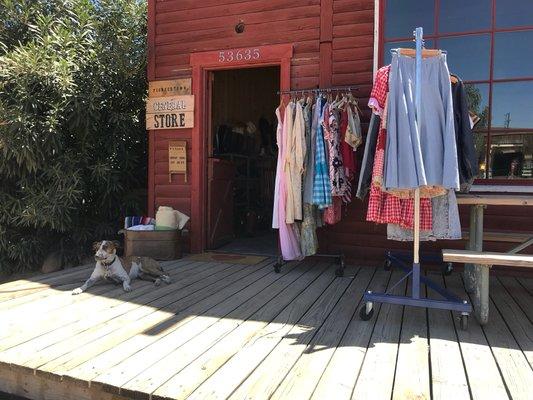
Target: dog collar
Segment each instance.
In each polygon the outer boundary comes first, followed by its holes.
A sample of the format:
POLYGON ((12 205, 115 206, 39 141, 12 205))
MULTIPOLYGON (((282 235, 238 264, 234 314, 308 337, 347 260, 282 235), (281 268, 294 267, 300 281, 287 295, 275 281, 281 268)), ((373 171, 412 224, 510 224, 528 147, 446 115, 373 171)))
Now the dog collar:
POLYGON ((100 261, 103 266, 108 267, 115 262, 116 259, 116 255, 113 260, 109 262, 101 261, 100 261))

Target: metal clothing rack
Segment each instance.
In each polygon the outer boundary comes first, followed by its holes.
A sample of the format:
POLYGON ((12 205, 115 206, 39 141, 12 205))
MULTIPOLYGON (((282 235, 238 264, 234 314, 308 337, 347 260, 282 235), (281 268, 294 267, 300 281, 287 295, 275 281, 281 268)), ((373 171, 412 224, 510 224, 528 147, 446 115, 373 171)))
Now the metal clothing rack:
MULTIPOLYGON (((338 277, 343 277, 345 268, 345 258, 343 252, 338 254, 315 254, 309 257, 318 257, 335 258, 339 265, 334 274, 338 277)), ((278 236, 278 250, 277 261, 274 265, 274 271, 279 274, 282 266, 287 263, 292 261, 287 261, 283 260, 281 253, 281 248, 278 236)))
MULTIPOLYGON (((461 313, 461 328, 467 330, 468 317, 472 310, 471 305, 465 300, 461 299, 443 287, 420 274, 419 246, 420 242, 420 188, 416 188, 414 195, 414 208, 413 259, 412 266, 406 264, 408 258, 392 252, 386 252, 386 265, 395 265, 401 268, 406 274, 385 293, 374 293, 370 291, 366 292, 363 297, 364 304, 360 310, 360 318, 367 321, 373 316, 373 303, 382 303, 457 311, 461 313), (392 290, 410 276, 412 277, 411 296, 399 296, 390 294, 392 290), (442 296, 445 300, 437 300, 426 298, 420 296, 421 283, 434 290, 442 296)), ((418 27, 414 32, 416 45, 415 62, 415 124, 417 124, 421 111, 421 74, 423 50, 423 27, 418 27)))
MULTIPOLYGON (((326 93, 335 93, 360 90, 355 86, 339 86, 341 87, 319 88, 315 88, 292 90, 287 90, 277 91, 277 95, 296 94, 302 94, 312 93, 316 95, 326 93)), ((336 276, 340 277, 344 276, 345 264, 345 258, 343 252, 338 254, 315 254, 310 257, 318 257, 335 258, 339 266, 335 272, 336 276)), ((281 254, 281 247, 278 236, 278 255, 277 261, 274 265, 274 269, 276 273, 280 272, 283 265, 287 263, 283 258, 281 254)))
POLYGON ((356 91, 360 89, 355 86, 338 86, 340 87, 318 88, 313 88, 293 90, 285 90, 277 91, 277 95, 292 94, 299 94, 312 93, 316 94, 329 93, 336 93, 341 92, 356 91))

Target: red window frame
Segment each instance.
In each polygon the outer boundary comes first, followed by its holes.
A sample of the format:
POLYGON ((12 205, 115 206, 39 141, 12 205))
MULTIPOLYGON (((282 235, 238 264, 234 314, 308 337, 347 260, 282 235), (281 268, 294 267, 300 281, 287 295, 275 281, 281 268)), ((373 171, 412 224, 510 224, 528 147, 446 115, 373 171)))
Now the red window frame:
MULTIPOLYGON (((496 28, 496 0, 491 0, 491 24, 490 28, 482 30, 473 30, 458 32, 453 32, 439 33, 440 2, 446 0, 434 0, 434 33, 423 36, 427 40, 433 40, 436 48, 438 48, 438 43, 440 38, 463 36, 478 34, 490 34, 490 55, 489 76, 489 80, 474 80, 464 81, 464 83, 475 84, 489 84, 488 103, 489 110, 488 117, 488 124, 487 128, 476 132, 487 134, 485 154, 485 160, 488 168, 490 164, 491 136, 492 130, 497 131, 502 129, 492 128, 492 109, 493 91, 494 83, 524 81, 533 81, 533 75, 524 77, 516 78, 494 79, 494 38, 496 33, 504 32, 527 31, 533 30, 533 25, 504 28, 496 28)), ((379 18, 378 41, 379 50, 378 53, 378 66, 383 66, 384 47, 385 43, 394 42, 407 41, 412 40, 412 37, 398 37, 385 39, 385 18, 386 4, 388 0, 379 0, 379 18)), ((516 179, 494 178, 489 178, 485 177, 476 179, 475 183, 483 184, 512 185, 529 185, 533 184, 533 178, 520 178, 516 179)))

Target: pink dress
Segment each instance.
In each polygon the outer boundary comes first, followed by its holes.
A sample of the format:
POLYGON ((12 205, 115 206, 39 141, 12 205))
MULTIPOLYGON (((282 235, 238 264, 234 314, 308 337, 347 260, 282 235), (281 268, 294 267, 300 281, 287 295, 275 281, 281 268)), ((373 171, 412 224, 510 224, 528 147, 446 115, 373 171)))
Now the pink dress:
POLYGON ((299 237, 297 228, 295 224, 287 224, 285 221, 285 211, 287 198, 287 194, 285 174, 283 168, 283 162, 285 159, 284 138, 288 127, 283 122, 281 118, 281 111, 279 107, 276 110, 276 115, 278 120, 277 133, 278 155, 275 184, 275 189, 273 211, 273 228, 278 228, 279 232, 279 239, 282 256, 284 260, 293 260, 302 258, 299 237))

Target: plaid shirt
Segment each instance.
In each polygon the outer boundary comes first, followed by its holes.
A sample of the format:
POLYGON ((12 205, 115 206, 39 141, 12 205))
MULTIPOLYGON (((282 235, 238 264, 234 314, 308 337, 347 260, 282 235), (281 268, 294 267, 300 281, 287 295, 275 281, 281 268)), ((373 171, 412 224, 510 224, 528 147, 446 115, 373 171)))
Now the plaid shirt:
MULTIPOLYGON (((396 224, 404 228, 413 229, 414 225, 414 200, 411 198, 401 198, 389 193, 383 191, 382 187, 384 163, 384 158, 386 143, 386 130, 382 127, 378 134, 374 159, 372 178, 367 215, 367 221, 385 224, 396 224)), ((390 66, 386 66, 379 69, 377 73, 369 104, 376 114, 383 115, 386 103, 388 91, 388 81, 390 66)), ((432 206, 430 198, 421 198, 420 203, 420 229, 428 231, 432 229, 432 206)))
POLYGON ((323 115, 321 115, 317 128, 316 137, 315 162, 315 166, 313 186, 313 204, 317 205, 320 210, 326 208, 332 204, 331 187, 328 162, 326 157, 325 144, 323 134, 323 124, 322 126, 323 115))

